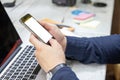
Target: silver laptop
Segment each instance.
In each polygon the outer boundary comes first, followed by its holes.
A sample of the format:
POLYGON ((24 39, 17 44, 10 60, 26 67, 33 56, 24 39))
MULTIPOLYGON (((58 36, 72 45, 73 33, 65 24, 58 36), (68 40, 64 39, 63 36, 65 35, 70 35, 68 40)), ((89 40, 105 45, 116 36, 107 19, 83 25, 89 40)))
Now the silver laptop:
POLYGON ((35 48, 33 46, 29 45, 25 45, 22 41, 14 27, 4 8, 1 3, 0 1, 0 80, 35 80, 36 77, 40 69, 40 67, 37 62, 34 55, 35 48), (24 44, 24 48, 23 46, 24 44))

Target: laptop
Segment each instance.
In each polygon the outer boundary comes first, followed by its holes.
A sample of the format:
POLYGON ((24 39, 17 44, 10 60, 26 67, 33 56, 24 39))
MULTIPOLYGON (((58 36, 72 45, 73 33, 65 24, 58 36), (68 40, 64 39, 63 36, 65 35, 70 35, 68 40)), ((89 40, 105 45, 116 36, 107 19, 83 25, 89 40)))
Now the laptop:
POLYGON ((34 54, 35 48, 33 46, 24 44, 17 32, 9 17, 4 8, 1 2, 0 3, 0 80, 35 80, 36 77, 40 69, 41 69, 37 62, 35 57, 34 54))

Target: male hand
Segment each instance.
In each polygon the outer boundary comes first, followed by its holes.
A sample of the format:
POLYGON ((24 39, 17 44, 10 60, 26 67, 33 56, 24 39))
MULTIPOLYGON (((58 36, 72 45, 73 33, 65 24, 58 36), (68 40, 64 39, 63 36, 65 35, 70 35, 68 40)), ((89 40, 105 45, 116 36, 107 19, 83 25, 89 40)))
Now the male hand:
POLYGON ((66 45, 67 43, 66 44, 66 39, 65 35, 63 35, 59 28, 55 25, 53 24, 48 23, 41 21, 38 22, 41 24, 52 36, 53 34, 53 36, 59 43, 62 47, 65 52, 66 45))
POLYGON ((49 41, 50 45, 48 45, 40 41, 35 37, 32 35, 30 37, 30 41, 36 48, 36 50, 35 55, 39 64, 44 71, 47 72, 52 69, 59 64, 64 63, 65 63, 65 55, 61 45, 54 39, 52 39, 49 41))

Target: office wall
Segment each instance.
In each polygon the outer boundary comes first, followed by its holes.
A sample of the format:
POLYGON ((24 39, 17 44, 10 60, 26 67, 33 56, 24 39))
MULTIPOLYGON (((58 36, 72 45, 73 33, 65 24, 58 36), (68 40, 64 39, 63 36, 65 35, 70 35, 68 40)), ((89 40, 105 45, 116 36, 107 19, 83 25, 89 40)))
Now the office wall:
POLYGON ((115 0, 115 3, 113 16, 112 29, 111 34, 113 34, 120 33, 120 0, 115 0))
MULTIPOLYGON (((112 27, 111 34, 120 34, 120 0, 115 0, 114 11, 113 16, 112 27)), ((106 80, 120 80, 120 64, 113 64, 115 65, 111 64, 108 64, 107 67, 107 71, 106 80)))
MULTIPOLYGON (((113 17, 112 30, 111 34, 112 33, 113 34, 117 34, 115 33, 120 34, 120 0, 115 0, 115 5, 113 17)), ((114 72, 115 78, 116 80, 120 80, 120 64, 116 64, 115 66, 114 64, 114 72)))

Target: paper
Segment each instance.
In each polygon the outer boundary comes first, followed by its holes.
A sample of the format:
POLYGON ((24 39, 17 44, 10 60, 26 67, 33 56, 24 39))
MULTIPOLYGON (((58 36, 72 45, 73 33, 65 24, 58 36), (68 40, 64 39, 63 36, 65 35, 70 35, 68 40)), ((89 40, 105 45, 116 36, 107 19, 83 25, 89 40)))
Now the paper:
POLYGON ((84 27, 92 28, 96 28, 100 23, 100 21, 94 20, 86 23, 84 23, 79 25, 79 26, 84 27))
POLYGON ((75 20, 85 20, 95 16, 95 15, 91 13, 87 14, 89 13, 82 13, 79 15, 74 17, 75 20))

